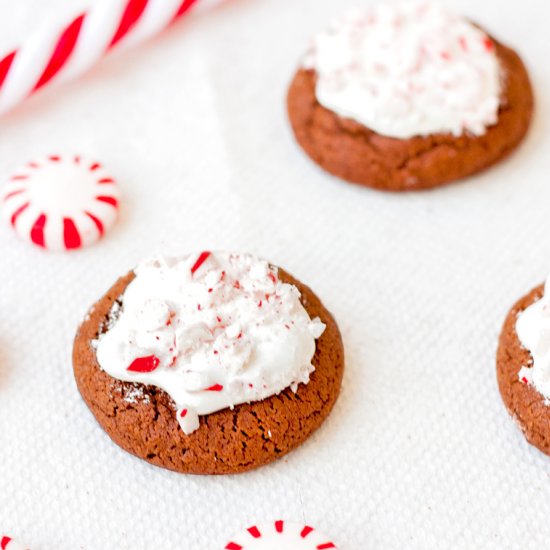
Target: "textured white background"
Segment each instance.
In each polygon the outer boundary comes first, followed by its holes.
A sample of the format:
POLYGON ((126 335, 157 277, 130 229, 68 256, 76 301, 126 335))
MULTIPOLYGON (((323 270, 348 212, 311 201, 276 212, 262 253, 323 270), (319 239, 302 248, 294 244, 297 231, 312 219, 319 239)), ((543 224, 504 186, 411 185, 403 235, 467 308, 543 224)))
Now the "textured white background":
MULTIPOLYGON (((528 446, 502 407, 495 382, 494 357, 500 324, 513 301, 543 279, 550 270, 550 170, 548 32, 549 4, 543 0, 450 1, 521 52, 532 74, 539 104, 533 128, 525 145, 506 162, 477 178, 430 193, 391 195, 347 185, 322 173, 297 148, 288 129, 284 105, 286 87, 309 36, 345 7, 368 2, 357 0, 234 0, 227 6, 188 19, 144 47, 111 57, 81 80, 35 99, 0 121, 0 175, 6 176, 20 164, 43 154, 75 152, 98 157, 119 180, 125 196, 120 223, 99 246, 66 255, 46 254, 17 240, 5 225, 0 230, 0 528, 26 541, 33 550, 221 549, 232 533, 255 521, 280 518, 309 522, 333 536, 343 550, 543 548, 550 538, 550 459, 528 446), (347 367, 341 398, 327 423, 314 437, 283 461, 249 474, 221 478, 184 476, 157 469, 122 452, 102 432, 80 399, 73 380, 70 357, 72 338, 85 311, 117 277, 145 256, 162 252, 177 253, 205 248, 249 249, 283 266, 314 288, 340 323, 346 347, 347 367)), ((73 14, 84 0, 0 0, 0 49, 5 49, 43 22, 73 14)))

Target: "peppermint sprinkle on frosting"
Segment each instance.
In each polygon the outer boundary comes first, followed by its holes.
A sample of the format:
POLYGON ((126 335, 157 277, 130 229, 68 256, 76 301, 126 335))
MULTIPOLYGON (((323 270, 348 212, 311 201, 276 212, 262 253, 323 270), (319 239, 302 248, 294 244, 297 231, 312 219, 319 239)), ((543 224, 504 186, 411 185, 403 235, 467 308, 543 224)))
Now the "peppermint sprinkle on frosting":
POLYGON ((115 379, 157 386, 167 392, 177 405, 175 415, 184 432, 188 434, 199 428, 199 416, 243 403, 261 400, 278 393, 289 387, 295 392, 300 383, 307 384, 314 368, 311 362, 316 348, 315 339, 320 337, 325 327, 318 318, 312 320, 300 302, 300 294, 297 287, 279 280, 277 268, 249 254, 206 251, 179 259, 159 258, 144 262, 135 271, 135 276, 120 299, 122 305, 117 307, 116 318, 94 344, 99 366, 115 379))
POLYGON ((452 14, 436 2, 413 0, 394 4, 383 3, 373 10, 356 10, 335 21, 329 29, 316 37, 304 62, 304 68, 314 70, 317 76, 316 95, 320 104, 341 116, 353 119, 379 134, 400 139, 407 139, 416 136, 442 133, 483 135, 488 127, 497 123, 501 91, 501 72, 494 42, 482 31, 464 18, 452 14))

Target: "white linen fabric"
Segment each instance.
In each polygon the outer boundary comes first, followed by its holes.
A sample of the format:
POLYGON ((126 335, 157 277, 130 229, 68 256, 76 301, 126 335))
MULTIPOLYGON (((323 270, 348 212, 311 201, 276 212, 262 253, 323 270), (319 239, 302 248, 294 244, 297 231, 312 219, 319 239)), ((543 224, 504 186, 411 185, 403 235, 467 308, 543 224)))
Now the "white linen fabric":
MULTIPOLYGON (((467 0, 447 2, 520 51, 532 73, 538 99, 536 120, 526 143, 509 160, 466 182, 419 194, 386 194, 343 183, 322 172, 303 155, 293 140, 285 114, 285 90, 311 35, 324 28, 332 17, 364 0, 232 0, 226 4, 190 17, 138 49, 115 53, 80 80, 41 94, 0 121, 0 174, 5 178, 22 163, 47 154, 79 153, 99 159, 118 180, 124 194, 120 221, 101 243, 79 252, 50 254, 19 241, 7 225, 0 226, 0 529, 25 542, 34 550, 221 549, 242 527, 266 520, 283 519, 309 523, 331 536, 341 549, 407 550, 542 548, 549 540, 550 459, 528 445, 503 408, 496 385, 494 363, 498 332, 511 304, 550 273, 549 148, 550 69, 547 62, 547 28, 550 4, 467 0), (347 364, 341 398, 325 425, 302 447, 276 463, 248 474, 224 477, 192 477, 164 471, 128 455, 113 444, 96 423, 77 392, 71 369, 72 338, 87 309, 118 278, 143 258, 161 253, 175 255, 202 249, 247 250, 280 265, 312 287, 335 316, 343 333, 347 364)), ((65 20, 87 4, 84 0, 0 0, 0 50, 6 50, 43 21, 65 20)))

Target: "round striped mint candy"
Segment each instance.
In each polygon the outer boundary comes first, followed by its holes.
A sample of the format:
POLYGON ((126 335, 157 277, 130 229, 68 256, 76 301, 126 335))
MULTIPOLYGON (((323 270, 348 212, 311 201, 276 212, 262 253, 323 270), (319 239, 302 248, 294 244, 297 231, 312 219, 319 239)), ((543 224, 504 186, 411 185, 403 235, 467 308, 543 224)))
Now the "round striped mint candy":
POLYGON ((117 217, 120 193, 115 181, 100 164, 80 156, 63 156, 53 155, 35 162, 30 162, 12 176, 0 194, 0 214, 15 230, 20 237, 40 247, 53 251, 77 249, 97 241, 114 223, 117 217))
POLYGON ((28 548, 8 536, 0 536, 0 550, 28 550, 28 548))
POLYGON ((238 535, 232 538, 230 542, 225 545, 224 550, 329 550, 337 550, 336 545, 327 537, 309 526, 279 520, 271 523, 263 523, 250 527, 238 535))

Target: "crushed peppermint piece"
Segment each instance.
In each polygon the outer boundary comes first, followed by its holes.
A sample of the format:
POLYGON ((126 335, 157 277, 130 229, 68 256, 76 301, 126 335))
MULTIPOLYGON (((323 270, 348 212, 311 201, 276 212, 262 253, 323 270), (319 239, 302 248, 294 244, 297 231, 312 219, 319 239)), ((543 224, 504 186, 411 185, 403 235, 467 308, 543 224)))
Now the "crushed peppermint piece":
POLYGON ((194 274, 208 258, 209 257, 211 253, 208 251, 203 251, 205 252, 201 252, 195 263, 191 268, 191 273, 194 274))
POLYGON ((130 365, 127 370, 131 372, 144 373, 148 373, 153 371, 157 369, 161 361, 154 355, 149 356, 136 358, 130 365))

